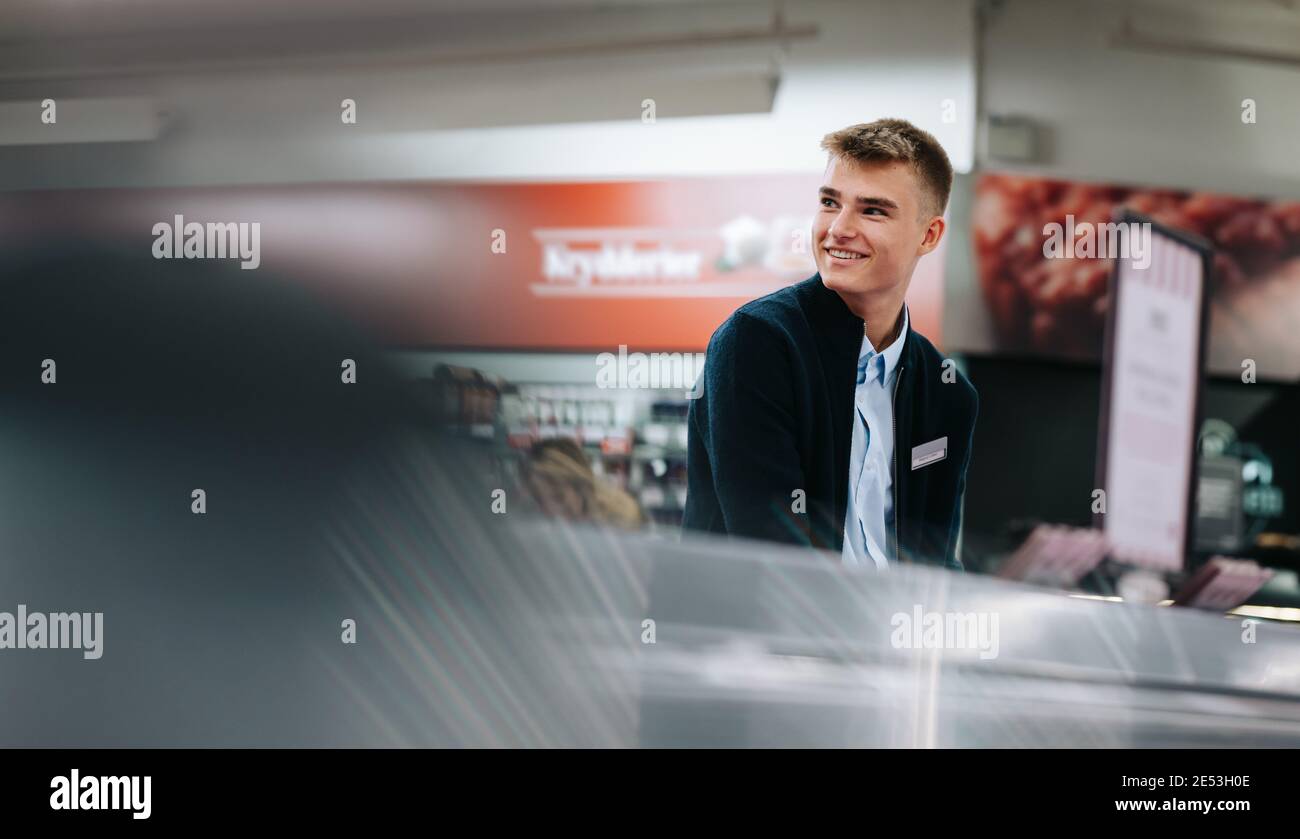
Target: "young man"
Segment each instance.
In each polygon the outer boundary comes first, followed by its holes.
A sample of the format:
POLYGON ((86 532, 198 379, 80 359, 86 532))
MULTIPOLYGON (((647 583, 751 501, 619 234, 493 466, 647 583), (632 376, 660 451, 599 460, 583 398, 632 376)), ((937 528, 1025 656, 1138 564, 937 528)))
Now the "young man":
POLYGON ((918 260, 935 249, 943 236, 953 169, 935 137, 903 120, 888 119, 847 127, 822 139, 829 156, 811 236, 818 273, 809 279, 740 307, 713 335, 707 352, 702 396, 691 404, 689 417, 688 492, 684 528, 829 548, 853 566, 884 567, 897 562, 924 562, 962 568, 957 548, 978 397, 969 381, 910 325, 904 298, 918 260))

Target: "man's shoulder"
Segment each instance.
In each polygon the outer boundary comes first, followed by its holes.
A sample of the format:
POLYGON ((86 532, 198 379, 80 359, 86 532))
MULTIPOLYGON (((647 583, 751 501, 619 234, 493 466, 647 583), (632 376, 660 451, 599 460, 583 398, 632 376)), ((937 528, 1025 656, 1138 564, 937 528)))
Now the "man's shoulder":
POLYGON ((715 330, 709 342, 706 357, 706 366, 720 366, 733 372, 739 369, 763 372, 766 379, 778 374, 783 367, 806 353, 811 331, 806 306, 809 282, 821 283, 819 276, 785 287, 741 305, 715 330))
POLYGON ((819 275, 784 287, 766 295, 746 303, 737 309, 733 316, 747 317, 777 325, 784 325, 804 318, 805 300, 812 284, 821 282, 819 275))
POLYGON ((816 276, 809 279, 795 283, 748 302, 737 308, 715 332, 715 339, 721 334, 733 334, 740 332, 774 335, 783 333, 787 334, 800 323, 806 323, 805 301, 810 283, 820 283, 820 278, 816 276))

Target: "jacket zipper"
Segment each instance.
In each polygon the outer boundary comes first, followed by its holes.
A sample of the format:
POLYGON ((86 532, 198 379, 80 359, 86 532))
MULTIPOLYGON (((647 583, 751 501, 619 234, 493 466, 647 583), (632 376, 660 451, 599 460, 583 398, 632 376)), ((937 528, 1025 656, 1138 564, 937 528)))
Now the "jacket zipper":
POLYGON ((891 425, 894 445, 891 454, 891 491, 893 498, 893 530, 896 561, 901 561, 901 550, 898 540, 898 521, 900 514, 898 499, 898 484, 896 467, 898 442, 896 418, 896 399, 898 387, 906 365, 900 364, 897 373, 891 398, 891 425))

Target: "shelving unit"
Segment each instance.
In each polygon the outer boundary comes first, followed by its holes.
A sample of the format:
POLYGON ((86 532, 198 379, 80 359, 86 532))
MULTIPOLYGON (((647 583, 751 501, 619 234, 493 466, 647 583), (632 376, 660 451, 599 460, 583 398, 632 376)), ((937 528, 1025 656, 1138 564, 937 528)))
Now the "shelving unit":
POLYGON ((465 436, 491 443, 504 473, 517 474, 517 462, 537 440, 566 437, 580 443, 596 476, 633 495, 651 522, 652 529, 675 534, 681 523, 686 499, 687 401, 684 391, 676 389, 620 389, 568 383, 511 382, 476 369, 440 364, 435 367, 431 378, 415 381, 417 392, 430 386, 431 390, 420 399, 431 407, 440 426, 465 436))

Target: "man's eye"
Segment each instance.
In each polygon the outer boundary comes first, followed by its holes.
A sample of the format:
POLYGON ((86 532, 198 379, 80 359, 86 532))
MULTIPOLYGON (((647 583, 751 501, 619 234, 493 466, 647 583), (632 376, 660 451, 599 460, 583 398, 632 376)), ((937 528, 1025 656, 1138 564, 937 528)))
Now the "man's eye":
POLYGON ((877 213, 881 215, 887 215, 884 211, 879 208, 875 207, 870 207, 863 210, 864 214, 877 213))
POLYGON ((824 206, 830 206, 834 203, 832 199, 823 197, 820 203, 824 206))

